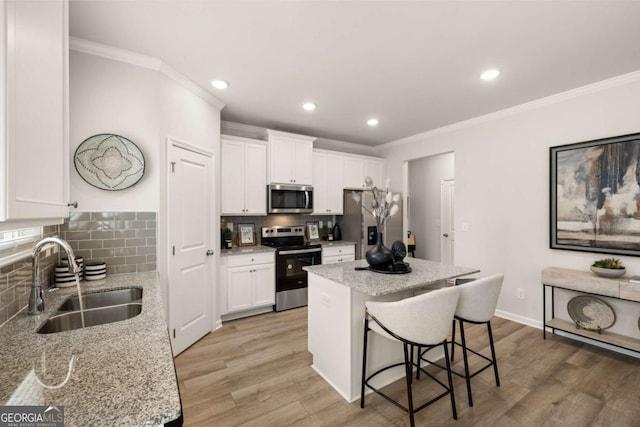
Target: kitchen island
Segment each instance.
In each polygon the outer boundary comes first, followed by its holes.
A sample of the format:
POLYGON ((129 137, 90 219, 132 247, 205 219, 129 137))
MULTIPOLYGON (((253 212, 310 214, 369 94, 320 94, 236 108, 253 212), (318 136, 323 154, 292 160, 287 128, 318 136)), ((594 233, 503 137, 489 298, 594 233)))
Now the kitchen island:
MULTIPOLYGON (((366 301, 395 301, 447 286, 446 280, 478 272, 478 269, 444 264, 412 258, 407 258, 412 270, 410 274, 385 274, 369 271, 355 270, 356 267, 367 267, 365 260, 334 264, 305 267, 308 274, 308 350, 313 356, 313 368, 349 402, 359 399, 363 348, 363 323, 366 301)), ((373 334, 370 338, 369 372, 402 359, 402 348, 400 344, 373 334)), ((374 383, 379 388, 404 376, 404 368, 400 367, 380 374, 374 383)))
POLYGON ((62 289, 45 295, 45 311, 38 315, 30 315, 24 310, 0 328, 0 405, 41 405, 64 406, 64 426, 141 426, 165 424, 181 416, 181 405, 158 279, 156 272, 115 275, 101 281, 81 283, 83 293, 131 287, 143 289, 141 314, 127 320, 58 333, 40 334, 36 332, 46 319, 53 314, 66 298, 77 293, 75 287, 62 289))

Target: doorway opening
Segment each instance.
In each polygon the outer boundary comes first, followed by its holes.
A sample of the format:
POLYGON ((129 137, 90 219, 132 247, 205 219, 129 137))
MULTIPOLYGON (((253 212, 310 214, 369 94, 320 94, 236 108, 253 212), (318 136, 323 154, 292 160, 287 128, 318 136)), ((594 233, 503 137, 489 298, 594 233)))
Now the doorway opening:
POLYGON ((415 238, 415 257, 428 260, 453 264, 455 234, 454 225, 454 152, 445 153, 411 160, 407 162, 407 203, 408 207, 406 216, 407 228, 415 238))

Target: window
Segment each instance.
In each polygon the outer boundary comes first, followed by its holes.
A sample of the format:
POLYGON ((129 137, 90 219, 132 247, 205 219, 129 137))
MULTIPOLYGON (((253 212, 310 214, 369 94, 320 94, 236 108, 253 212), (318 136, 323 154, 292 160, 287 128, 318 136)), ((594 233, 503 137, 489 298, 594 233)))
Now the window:
POLYGON ((16 248, 23 244, 38 240, 42 235, 42 227, 32 227, 23 229, 4 231, 0 231, 0 251, 0 255, 8 249, 12 248, 16 248))

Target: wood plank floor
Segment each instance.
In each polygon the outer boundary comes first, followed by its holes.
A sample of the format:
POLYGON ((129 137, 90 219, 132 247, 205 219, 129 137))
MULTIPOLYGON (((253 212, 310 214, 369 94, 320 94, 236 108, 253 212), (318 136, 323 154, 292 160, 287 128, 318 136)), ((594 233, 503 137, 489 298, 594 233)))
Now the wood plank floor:
MULTIPOLYGON (((377 395, 368 395, 366 409, 359 408, 359 402, 348 404, 311 368, 312 356, 307 351, 307 309, 303 308, 279 313, 271 313, 224 323, 222 328, 208 335, 178 356, 175 360, 186 426, 406 426, 409 416, 377 395)), ((458 411, 458 421, 452 420, 449 399, 443 399, 415 415, 419 426, 595 426, 640 427, 640 360, 550 334, 543 341, 541 331, 496 317, 492 322, 502 387, 495 387, 492 370, 485 371, 473 379, 474 408, 467 407, 465 380, 453 377, 458 411)), ((466 331, 470 346, 488 353, 485 327, 473 326, 466 331)), ((433 391, 438 391, 431 381, 421 380, 414 385, 416 400, 433 391)), ((404 380, 385 387, 387 393, 402 400, 405 393, 404 380)))

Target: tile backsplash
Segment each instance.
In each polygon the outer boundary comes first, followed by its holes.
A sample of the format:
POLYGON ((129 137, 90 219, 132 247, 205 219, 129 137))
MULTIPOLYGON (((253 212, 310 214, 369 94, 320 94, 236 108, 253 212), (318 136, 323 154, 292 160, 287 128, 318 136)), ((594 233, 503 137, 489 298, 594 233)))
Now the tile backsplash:
POLYGON ((233 225, 234 241, 237 234, 237 227, 238 223, 250 223, 255 224, 255 231, 257 235, 258 242, 260 242, 261 227, 266 226, 283 226, 300 225, 304 226, 307 221, 322 221, 326 226, 329 220, 335 225, 335 216, 327 215, 277 214, 273 215, 259 216, 222 216, 220 225, 222 229, 227 228, 227 225, 230 221, 233 225))
POLYGON ((82 256, 85 263, 92 262, 105 262, 107 266, 107 274, 117 274, 150 271, 156 270, 157 218, 156 212, 73 212, 60 228, 60 237, 69 243, 77 256, 82 256))
MULTIPOLYGON (((27 307, 31 288, 32 272, 31 256, 27 256, 22 259, 3 266, 0 270, 0 326, 21 310, 27 307)), ((58 261, 58 247, 53 245, 40 252, 39 263, 41 270, 40 283, 44 290, 49 288, 55 265, 58 261)), ((0 252, 0 259, 16 253, 31 250, 36 243, 32 241, 0 252)), ((58 225, 43 227, 43 237, 51 237, 58 235, 58 225)))

